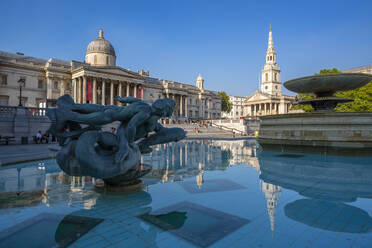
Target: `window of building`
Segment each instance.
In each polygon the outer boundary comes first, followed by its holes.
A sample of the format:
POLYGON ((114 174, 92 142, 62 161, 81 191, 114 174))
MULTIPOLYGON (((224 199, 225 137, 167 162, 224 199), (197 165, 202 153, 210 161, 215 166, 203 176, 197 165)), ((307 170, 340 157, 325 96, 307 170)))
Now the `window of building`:
POLYGON ((268 81, 268 73, 265 73, 265 81, 268 81))
POLYGON ((109 58, 110 57, 106 56, 106 63, 108 66, 109 62, 109 58))
POLYGON ((0 106, 8 106, 9 104, 9 96, 1 95, 0 96, 0 106))
POLYGON ((270 60, 272 61, 272 56, 270 56, 270 60))
POLYGON ((58 89, 58 81, 54 81, 54 89, 58 89))
POLYGON ((274 73, 274 78, 276 82, 277 80, 277 73, 274 73))
POLYGON ((94 55, 94 64, 97 64, 97 55, 94 55))
POLYGON ((7 85, 7 75, 3 74, 1 76, 1 85, 7 85))
POLYGON ((265 86, 265 89, 268 89, 268 86, 265 86))
POLYGON ((269 55, 267 58, 268 62, 269 60, 269 55))
POLYGON ((278 86, 276 84, 275 89, 278 89, 278 86))
POLYGON ((42 79, 38 79, 38 87, 39 89, 43 89, 44 87, 44 80, 42 79))

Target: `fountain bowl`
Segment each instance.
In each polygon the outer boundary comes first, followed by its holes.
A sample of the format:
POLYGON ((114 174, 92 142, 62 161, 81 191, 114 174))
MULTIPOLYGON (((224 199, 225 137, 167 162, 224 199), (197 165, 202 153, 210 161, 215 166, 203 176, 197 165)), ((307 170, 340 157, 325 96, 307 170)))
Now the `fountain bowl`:
POLYGON ((315 94, 319 97, 332 96, 335 92, 352 90, 363 86, 372 80, 372 75, 361 73, 336 73, 334 74, 323 74, 298 78, 285 82, 284 85, 288 90, 298 93, 311 93, 315 94))

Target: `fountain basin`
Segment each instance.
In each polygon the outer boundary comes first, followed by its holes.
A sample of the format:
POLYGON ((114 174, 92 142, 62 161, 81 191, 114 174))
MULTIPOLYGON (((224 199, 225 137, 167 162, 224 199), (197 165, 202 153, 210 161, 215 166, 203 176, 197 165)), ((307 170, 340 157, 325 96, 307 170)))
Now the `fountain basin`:
POLYGON ((354 154, 359 153, 372 153, 372 113, 350 112, 345 113, 337 112, 315 112, 309 113, 265 116, 261 117, 261 123, 258 140, 259 144, 265 149, 283 150, 312 151, 330 152, 340 150, 354 154))

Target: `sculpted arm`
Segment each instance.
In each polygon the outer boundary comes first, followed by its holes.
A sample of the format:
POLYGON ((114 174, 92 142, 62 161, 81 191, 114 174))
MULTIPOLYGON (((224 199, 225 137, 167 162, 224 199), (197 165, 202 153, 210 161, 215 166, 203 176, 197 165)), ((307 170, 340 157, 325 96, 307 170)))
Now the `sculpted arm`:
POLYGON ((141 125, 142 124, 150 117, 150 114, 148 113, 142 112, 138 112, 138 113, 134 115, 132 119, 129 121, 127 129, 127 135, 128 143, 130 143, 134 142, 134 140, 136 133, 137 126, 141 125))
POLYGON ((131 104, 129 103, 139 102, 137 101, 142 101, 141 99, 137 98, 131 96, 122 98, 123 97, 116 96, 115 99, 116 100, 120 102, 125 104, 127 103, 131 104))

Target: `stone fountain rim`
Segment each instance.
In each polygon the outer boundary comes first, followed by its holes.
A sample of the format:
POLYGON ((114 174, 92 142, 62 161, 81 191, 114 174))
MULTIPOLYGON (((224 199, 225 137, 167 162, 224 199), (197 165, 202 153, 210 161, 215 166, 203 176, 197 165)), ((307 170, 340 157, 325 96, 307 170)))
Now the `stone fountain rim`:
POLYGON ((289 82, 296 81, 298 80, 310 78, 323 77, 329 76, 334 77, 342 75, 351 75, 356 76, 354 75, 363 76, 371 77, 371 75, 370 74, 362 73, 352 73, 346 72, 348 73, 329 73, 316 75, 312 75, 308 76, 300 77, 293 79, 289 80, 283 83, 285 84, 289 82))

